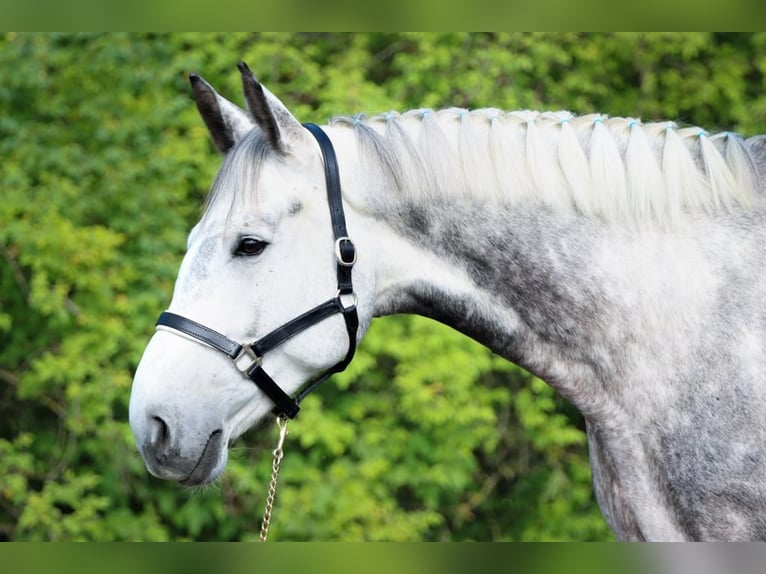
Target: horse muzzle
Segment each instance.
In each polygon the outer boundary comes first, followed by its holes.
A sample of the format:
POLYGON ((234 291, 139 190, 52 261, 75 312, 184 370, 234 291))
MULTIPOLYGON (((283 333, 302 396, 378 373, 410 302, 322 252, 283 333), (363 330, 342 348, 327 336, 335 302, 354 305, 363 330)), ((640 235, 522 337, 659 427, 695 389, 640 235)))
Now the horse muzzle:
POLYGON ((136 425, 134 432, 138 449, 149 472, 157 478, 176 481, 186 486, 196 486, 209 483, 216 479, 226 465, 227 455, 227 442, 221 429, 213 430, 205 439, 204 435, 192 441, 186 440, 183 445, 178 432, 166 421, 161 417, 155 415, 148 418, 146 425, 136 425))

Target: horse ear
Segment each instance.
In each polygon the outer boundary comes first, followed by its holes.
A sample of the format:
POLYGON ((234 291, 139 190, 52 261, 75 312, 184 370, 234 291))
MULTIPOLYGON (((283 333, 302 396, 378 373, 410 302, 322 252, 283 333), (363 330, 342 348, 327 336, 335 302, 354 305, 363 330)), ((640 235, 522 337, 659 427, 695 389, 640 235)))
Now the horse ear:
POLYGON ((259 82, 246 64, 241 61, 238 65, 242 78, 244 93, 248 108, 257 125, 261 128, 273 150, 285 154, 290 152, 293 145, 300 139, 305 137, 305 130, 301 124, 291 113, 282 102, 259 82))
POLYGON ((193 96, 198 109, 209 131, 216 146, 222 153, 226 153, 249 132, 256 126, 247 113, 236 105, 219 95, 206 81, 196 74, 191 73, 189 77, 192 86, 193 96))

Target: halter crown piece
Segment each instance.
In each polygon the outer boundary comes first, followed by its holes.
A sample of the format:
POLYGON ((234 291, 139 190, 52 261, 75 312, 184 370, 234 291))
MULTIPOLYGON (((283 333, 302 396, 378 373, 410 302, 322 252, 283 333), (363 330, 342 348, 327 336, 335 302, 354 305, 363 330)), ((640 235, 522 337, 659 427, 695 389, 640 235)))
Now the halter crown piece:
POLYGON ((272 411, 275 415, 293 418, 298 414, 300 402, 333 374, 343 371, 352 360, 356 349, 358 324, 357 301, 352 282, 352 268, 356 261, 355 247, 347 232, 342 200, 340 181, 337 159, 331 141, 319 126, 308 123, 303 126, 310 131, 319 144, 323 157, 328 201, 334 237, 338 289, 334 297, 280 326, 253 343, 240 344, 203 325, 179 315, 166 311, 161 314, 156 325, 176 332, 223 353, 231 359, 234 366, 264 392, 276 406, 272 411), (264 354, 310 327, 336 314, 341 314, 345 321, 349 342, 346 356, 339 362, 305 384, 293 398, 282 390, 279 386, 263 369, 262 362, 264 354))

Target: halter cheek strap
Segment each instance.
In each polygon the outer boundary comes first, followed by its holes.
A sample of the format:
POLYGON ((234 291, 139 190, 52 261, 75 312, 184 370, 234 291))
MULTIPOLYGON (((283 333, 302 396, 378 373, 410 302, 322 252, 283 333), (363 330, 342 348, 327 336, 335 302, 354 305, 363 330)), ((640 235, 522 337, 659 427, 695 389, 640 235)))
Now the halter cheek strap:
POLYGON ((274 414, 294 418, 300 409, 299 404, 306 396, 334 374, 343 371, 352 360, 356 349, 358 324, 357 297, 353 290, 352 269, 356 261, 356 249, 347 232, 342 200, 338 164, 332 144, 322 129, 314 124, 304 124, 318 142, 323 155, 328 201, 334 237, 338 290, 334 297, 286 323, 251 344, 240 344, 205 326, 180 315, 166 311, 161 314, 156 324, 158 328, 169 329, 219 351, 228 356, 239 371, 259 387, 274 403, 274 414), (305 384, 293 399, 262 369, 263 355, 298 334, 336 314, 341 314, 345 322, 349 343, 346 355, 342 360, 305 384))

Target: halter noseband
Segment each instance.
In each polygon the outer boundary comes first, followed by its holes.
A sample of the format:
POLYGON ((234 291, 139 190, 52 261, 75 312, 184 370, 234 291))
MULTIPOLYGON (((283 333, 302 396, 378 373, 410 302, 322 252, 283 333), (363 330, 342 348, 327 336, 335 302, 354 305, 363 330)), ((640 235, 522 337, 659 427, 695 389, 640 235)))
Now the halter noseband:
POLYGON ((343 208, 337 159, 331 142, 323 130, 317 124, 304 124, 318 142, 323 155, 328 200, 335 242, 334 249, 336 258, 338 291, 334 297, 286 323, 251 344, 240 344, 201 324, 174 313, 162 312, 155 326, 169 328, 227 355, 238 370, 256 384, 275 404, 272 413, 293 418, 298 414, 300 401, 333 374, 343 371, 351 361, 356 349, 358 321, 356 295, 353 291, 352 268, 356 261, 355 246, 348 236, 343 208), (343 315, 349 340, 349 346, 345 358, 305 385, 293 399, 262 369, 262 359, 264 354, 310 327, 337 313, 343 315))

